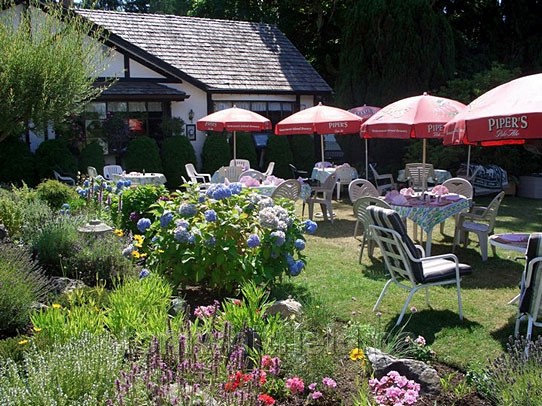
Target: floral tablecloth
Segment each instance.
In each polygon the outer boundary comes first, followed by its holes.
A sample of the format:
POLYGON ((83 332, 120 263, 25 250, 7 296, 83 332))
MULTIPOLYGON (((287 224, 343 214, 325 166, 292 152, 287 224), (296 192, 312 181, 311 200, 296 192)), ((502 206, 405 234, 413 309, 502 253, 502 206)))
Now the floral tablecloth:
POLYGON ((397 211, 402 218, 408 218, 420 226, 425 232, 430 233, 434 227, 436 225, 464 210, 469 208, 471 203, 470 199, 462 197, 455 201, 451 201, 445 204, 438 202, 428 202, 421 205, 397 205, 391 204, 392 208, 397 211))

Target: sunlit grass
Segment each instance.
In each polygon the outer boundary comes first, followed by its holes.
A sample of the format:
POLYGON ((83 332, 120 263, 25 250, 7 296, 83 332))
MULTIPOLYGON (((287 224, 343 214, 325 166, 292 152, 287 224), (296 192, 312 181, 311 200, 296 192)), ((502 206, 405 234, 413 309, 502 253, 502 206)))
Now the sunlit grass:
MULTIPOLYGON (((473 266, 473 274, 462 279, 462 292, 464 321, 459 321, 456 293, 451 287, 435 287, 430 289, 431 308, 426 306, 423 291, 417 293, 410 304, 419 310, 412 317, 405 330, 424 336, 436 353, 439 360, 465 369, 472 363, 485 363, 487 359, 496 357, 503 349, 508 337, 512 334, 517 305, 508 303, 518 292, 518 286, 524 265, 524 260, 516 260, 521 254, 509 251, 498 251, 496 258, 490 251, 488 262, 482 262, 475 236, 467 248, 460 247, 455 249, 460 261, 473 266)), ((375 258, 369 259, 365 250, 362 265, 358 263, 360 242, 352 237, 355 221, 348 200, 333 203, 336 217, 333 224, 316 217, 319 227, 315 236, 309 236, 307 245, 308 265, 299 277, 293 279, 294 285, 319 298, 331 311, 337 320, 343 322, 354 320, 364 323, 374 323, 376 318, 372 309, 387 278, 379 251, 375 249, 375 258)), ((542 205, 539 201, 507 196, 501 206, 495 229, 496 233, 542 231, 542 205)), ((407 291, 391 286, 379 309, 382 314, 382 320, 390 328, 394 325, 407 295, 407 291)), ((433 232, 433 255, 451 252, 454 221, 450 218, 446 223, 444 236, 440 234, 438 225, 433 232)), ((476 204, 485 205, 491 201, 490 197, 475 198, 476 204)), ((301 215, 301 203, 298 208, 301 215)))

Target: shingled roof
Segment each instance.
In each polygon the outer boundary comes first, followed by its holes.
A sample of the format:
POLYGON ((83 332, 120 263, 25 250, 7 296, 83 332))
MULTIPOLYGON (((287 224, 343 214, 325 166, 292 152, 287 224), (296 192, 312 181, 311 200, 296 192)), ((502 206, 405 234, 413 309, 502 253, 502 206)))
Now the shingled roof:
POLYGON ((132 13, 77 9, 76 12, 109 31, 112 43, 119 38, 133 45, 154 57, 167 63, 182 73, 183 79, 190 81, 210 92, 282 92, 300 94, 328 94, 332 91, 330 87, 295 47, 276 26, 267 24, 169 15, 132 13))

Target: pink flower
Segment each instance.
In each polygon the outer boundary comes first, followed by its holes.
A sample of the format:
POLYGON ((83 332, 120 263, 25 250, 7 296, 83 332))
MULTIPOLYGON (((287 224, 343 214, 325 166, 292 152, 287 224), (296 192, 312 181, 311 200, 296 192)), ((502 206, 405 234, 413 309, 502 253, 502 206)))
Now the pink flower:
POLYGON ((304 383, 302 379, 298 377, 293 377, 286 380, 286 388, 288 388, 292 394, 301 393, 304 391, 304 383))

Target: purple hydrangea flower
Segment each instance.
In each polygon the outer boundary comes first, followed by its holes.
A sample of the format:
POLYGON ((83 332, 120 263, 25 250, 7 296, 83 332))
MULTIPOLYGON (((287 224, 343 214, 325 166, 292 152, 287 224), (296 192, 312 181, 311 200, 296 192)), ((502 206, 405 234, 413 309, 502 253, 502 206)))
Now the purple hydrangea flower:
POLYGON ((256 234, 252 234, 248 237, 247 242, 247 246, 250 248, 254 248, 260 245, 260 240, 258 235, 256 234))
POLYGON ((213 222, 217 220, 217 215, 215 211, 215 210, 210 209, 205 211, 204 216, 207 222, 213 222))
POLYGON ((173 213, 170 211, 165 211, 160 218, 160 223, 161 227, 167 227, 167 226, 173 219, 173 213))
POLYGON ((138 230, 142 233, 144 233, 151 225, 151 220, 147 218, 142 218, 138 220, 137 225, 138 230))

